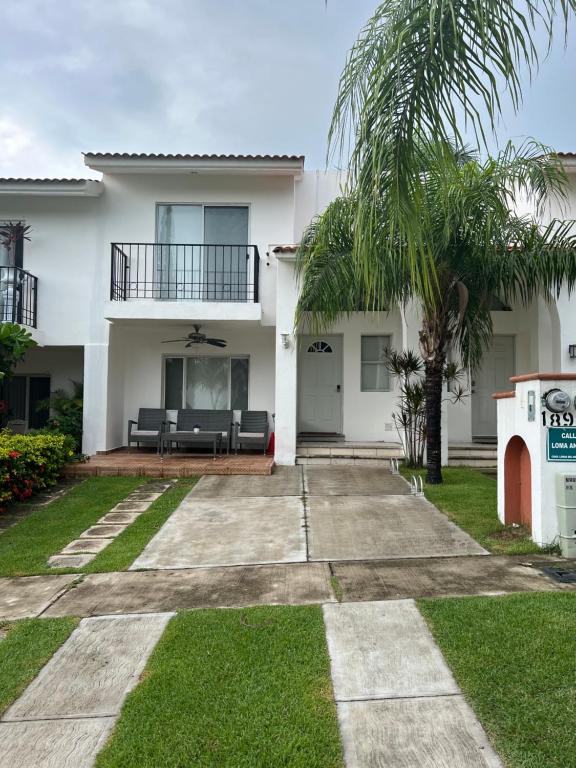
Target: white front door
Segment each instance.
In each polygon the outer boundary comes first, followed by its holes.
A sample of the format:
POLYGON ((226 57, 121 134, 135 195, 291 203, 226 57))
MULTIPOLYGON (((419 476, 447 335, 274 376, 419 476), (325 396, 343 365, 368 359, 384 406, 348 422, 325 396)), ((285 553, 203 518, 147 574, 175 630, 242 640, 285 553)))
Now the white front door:
POLYGON ((496 402, 492 397, 493 392, 506 391, 510 389, 510 377, 515 374, 515 336, 499 335, 493 337, 492 343, 483 358, 480 368, 473 377, 472 388, 472 434, 474 438, 491 437, 497 437, 497 409, 496 402))
POLYGON ((342 433, 342 337, 333 335, 324 335, 320 336, 300 336, 299 395, 299 432, 342 433))

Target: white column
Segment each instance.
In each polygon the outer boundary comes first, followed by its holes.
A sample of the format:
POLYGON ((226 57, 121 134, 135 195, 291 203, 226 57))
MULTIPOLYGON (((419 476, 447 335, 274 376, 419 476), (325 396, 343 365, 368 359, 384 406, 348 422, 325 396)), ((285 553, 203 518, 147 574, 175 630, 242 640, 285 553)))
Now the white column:
POLYGON ((83 452, 89 455, 106 449, 107 433, 108 379, 108 356, 109 348, 107 343, 98 343, 96 344, 85 344, 84 351, 83 440, 82 448, 83 452))
POLYGON ((277 262, 276 350, 275 364, 276 368, 275 385, 275 462, 279 465, 291 465, 295 464, 297 428, 297 339, 294 333, 294 316, 298 295, 294 269, 294 256, 278 255, 277 262), (283 345, 283 334, 287 334, 287 346, 283 345))
POLYGON ((422 324, 420 308, 417 302, 413 301, 409 301, 400 308, 402 320, 402 349, 405 351, 410 350, 418 354, 420 349, 419 342, 419 332, 422 324))

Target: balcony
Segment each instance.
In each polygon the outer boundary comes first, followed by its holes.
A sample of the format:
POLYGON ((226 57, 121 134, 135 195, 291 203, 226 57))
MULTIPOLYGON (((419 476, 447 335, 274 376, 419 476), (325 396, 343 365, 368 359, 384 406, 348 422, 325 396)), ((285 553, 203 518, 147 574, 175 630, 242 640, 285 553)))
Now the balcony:
POLYGON ((37 290, 38 278, 30 273, 18 267, 12 266, 0 266, 0 322, 12 322, 35 328, 37 327, 37 290))
POLYGON ((178 301, 240 304, 259 303, 259 253, 256 245, 136 243, 111 243, 111 271, 110 300, 124 302, 138 299, 174 302, 178 301))

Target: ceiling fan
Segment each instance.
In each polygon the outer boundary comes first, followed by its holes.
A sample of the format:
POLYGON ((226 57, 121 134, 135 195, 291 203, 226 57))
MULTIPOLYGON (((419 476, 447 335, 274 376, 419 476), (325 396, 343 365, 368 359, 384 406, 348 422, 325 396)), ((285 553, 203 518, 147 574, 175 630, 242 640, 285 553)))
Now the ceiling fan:
POLYGON ((196 344, 206 344, 221 348, 227 347, 227 343, 225 340, 216 338, 208 338, 205 333, 200 333, 201 325, 194 324, 193 326, 195 330, 182 338, 169 340, 165 340, 161 343, 188 342, 184 345, 188 348, 196 344))

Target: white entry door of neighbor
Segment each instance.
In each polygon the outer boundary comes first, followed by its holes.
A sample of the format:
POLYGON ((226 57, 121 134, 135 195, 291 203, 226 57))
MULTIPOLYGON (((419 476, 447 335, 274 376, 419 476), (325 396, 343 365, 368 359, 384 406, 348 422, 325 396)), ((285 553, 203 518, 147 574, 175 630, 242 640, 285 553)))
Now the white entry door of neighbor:
POLYGON ((333 335, 300 337, 299 380, 299 432, 341 433, 342 429, 342 337, 333 335))
POLYGON ((497 437, 497 411, 496 402, 492 397, 493 393, 510 389, 510 377, 515 374, 515 337, 510 335, 498 335, 493 337, 492 344, 486 352, 480 368, 474 375, 472 385, 472 434, 474 438, 491 437, 497 437))

